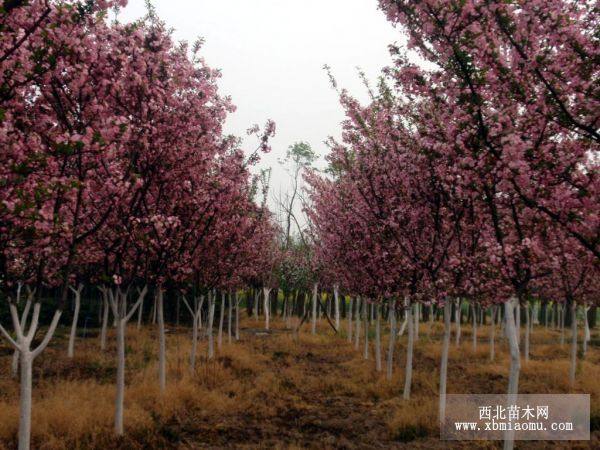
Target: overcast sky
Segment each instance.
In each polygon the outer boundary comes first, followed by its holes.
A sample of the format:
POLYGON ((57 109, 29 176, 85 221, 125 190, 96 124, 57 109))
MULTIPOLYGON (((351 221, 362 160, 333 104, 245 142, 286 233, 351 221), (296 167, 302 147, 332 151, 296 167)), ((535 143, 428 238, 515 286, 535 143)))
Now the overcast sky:
MULTIPOLYGON (((245 137, 245 131, 256 122, 262 126, 269 117, 277 123, 277 134, 272 142, 274 151, 263 159, 262 166, 273 168, 271 193, 285 192, 289 185, 287 174, 276 161, 284 155, 288 146, 298 141, 307 141, 321 156, 327 152, 323 142, 330 136, 339 137, 343 115, 336 93, 331 87, 323 65, 328 63, 341 87, 347 88, 359 98, 365 98, 365 90, 357 74, 357 65, 363 70, 369 79, 375 81, 381 69, 391 62, 387 46, 399 39, 399 33, 391 25, 377 6, 376 0, 153 0, 159 17, 174 29, 175 37, 192 42, 202 36, 205 42, 202 54, 209 66, 223 70, 219 85, 221 93, 230 95, 238 110, 228 118, 226 132, 245 137)), ((145 12, 145 0, 129 0, 129 6, 119 14, 119 20, 127 21, 143 16, 145 12)), ((246 138, 248 146, 254 143, 246 138)))

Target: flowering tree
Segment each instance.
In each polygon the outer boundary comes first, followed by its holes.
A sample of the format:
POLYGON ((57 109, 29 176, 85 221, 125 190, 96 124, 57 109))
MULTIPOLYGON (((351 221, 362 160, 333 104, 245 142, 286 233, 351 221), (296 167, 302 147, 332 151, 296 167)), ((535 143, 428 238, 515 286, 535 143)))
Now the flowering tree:
POLYGON ((29 308, 19 319, 15 303, 9 303, 16 336, 15 340, 3 329, 3 334, 20 354, 21 380, 21 416, 19 434, 19 448, 29 448, 31 421, 31 380, 33 359, 41 353, 50 340, 66 301, 76 259, 84 260, 90 253, 77 251, 82 242, 101 228, 107 215, 94 216, 88 202, 92 187, 101 192, 111 183, 103 178, 102 173, 121 143, 114 133, 116 116, 102 100, 104 93, 98 84, 111 75, 101 63, 106 54, 94 37, 107 29, 101 14, 106 8, 123 2, 63 2, 45 1, 21 2, 5 2, 0 14, 4 33, 0 53, 2 80, 0 111, 2 154, 2 184, 0 190, 0 227, 3 231, 0 245, 3 293, 8 293, 15 280, 35 285, 39 288, 43 285, 60 286, 61 300, 42 344, 31 350, 31 342, 38 326, 41 303, 36 298, 29 329, 25 329, 29 308))
POLYGON ((593 31, 597 26, 597 12, 588 3, 559 0, 547 2, 527 1, 481 1, 477 0, 440 2, 430 0, 408 1, 381 0, 380 4, 392 22, 401 24, 409 34, 409 47, 435 66, 436 70, 425 72, 398 54, 399 78, 407 90, 422 93, 430 89, 436 97, 445 97, 452 106, 444 115, 445 123, 449 124, 446 137, 456 138, 455 160, 477 178, 486 167, 496 167, 502 192, 508 192, 525 205, 542 214, 599 258, 600 229, 597 215, 598 187, 597 162, 594 158, 600 139, 597 129, 598 96, 596 91, 597 69, 593 62, 598 53, 598 39, 593 31))

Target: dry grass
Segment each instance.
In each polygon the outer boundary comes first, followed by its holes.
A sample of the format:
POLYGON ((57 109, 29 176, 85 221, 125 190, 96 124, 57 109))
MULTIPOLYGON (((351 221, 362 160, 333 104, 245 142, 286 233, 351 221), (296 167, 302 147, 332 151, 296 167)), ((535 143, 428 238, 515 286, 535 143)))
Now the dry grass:
MULTIPOLYGON (((170 329, 168 335, 168 385, 165 394, 159 393, 157 375, 157 342, 154 329, 129 327, 127 338, 126 436, 117 440, 112 433, 115 370, 113 336, 108 350, 100 353, 96 336, 78 340, 75 359, 67 360, 63 333, 36 362, 34 380, 33 443, 36 449, 113 448, 131 449, 162 448, 400 448, 447 448, 449 443, 438 440, 437 412, 441 325, 422 324, 415 352, 412 400, 402 401, 406 336, 400 338, 395 359, 395 373, 391 382, 375 371, 372 347, 369 362, 362 358, 363 343, 358 351, 341 336, 334 336, 324 320, 316 336, 308 334, 309 326, 297 338, 282 329, 283 324, 276 320, 271 334, 256 333, 261 324, 248 317, 243 320, 242 341, 231 344, 224 343, 214 360, 206 360, 206 342, 202 342, 198 350, 200 357, 195 374, 189 371, 190 332, 186 328, 170 329)), ((498 337, 496 344, 496 361, 488 361, 487 328, 480 329, 477 352, 472 350, 470 326, 464 326, 461 347, 451 344, 447 393, 500 393, 506 390, 508 366, 506 343, 498 337)), ((536 328, 531 344, 531 361, 523 364, 519 389, 525 393, 566 393, 571 391, 568 382, 568 344, 560 347, 558 332, 536 328)), ((18 383, 9 377, 10 353, 6 346, 0 348, 0 449, 14 448, 16 444, 18 383)), ((564 448, 598 448, 600 411, 600 349, 591 347, 585 360, 579 363, 575 392, 590 393, 592 397, 593 441, 575 446, 566 443, 564 448)), ((498 443, 478 442, 476 448, 498 448, 498 443)), ((525 442, 519 448, 541 448, 539 443, 525 442)), ((461 448, 474 448, 473 442, 452 444, 461 448)))

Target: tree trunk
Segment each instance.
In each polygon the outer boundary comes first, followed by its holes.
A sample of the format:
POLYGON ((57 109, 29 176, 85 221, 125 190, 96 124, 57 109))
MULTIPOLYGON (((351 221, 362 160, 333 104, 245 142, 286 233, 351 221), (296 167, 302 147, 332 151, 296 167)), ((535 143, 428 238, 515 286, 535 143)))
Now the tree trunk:
POLYGON ((361 323, 361 312, 360 307, 361 309, 362 303, 361 299, 358 295, 356 298, 355 315, 355 350, 359 350, 360 339, 361 323))
POLYGON ((144 304, 144 300, 143 298, 138 308, 137 325, 137 329, 140 330, 142 325, 143 311, 144 304))
POLYGON ((32 371, 33 359, 32 354, 29 350, 21 352, 20 357, 20 406, 19 429, 19 450, 30 450, 31 423, 32 397, 32 371))
POLYGON ((349 302, 349 306, 347 316, 347 323, 348 321, 347 329, 348 327, 347 334, 347 339, 349 343, 352 343, 353 333, 353 298, 351 295, 349 302))
POLYGON ((138 299, 130 311, 127 311, 126 300, 126 294, 119 288, 108 291, 109 297, 109 303, 117 323, 116 331, 117 337, 117 373, 115 403, 115 433, 120 436, 124 434, 123 422, 125 378, 125 337, 126 325, 142 302, 147 292, 147 288, 145 285, 138 295, 138 299))
POLYGON ((419 303, 415 303, 414 308, 414 340, 415 342, 419 340, 419 333, 420 313, 420 305, 419 303))
POLYGON ((448 359, 451 330, 451 303, 448 299, 444 305, 444 332, 442 348, 440 377, 439 420, 440 424, 443 425, 445 421, 446 395, 447 385, 447 379, 448 359))
POLYGON ((565 325, 565 305, 564 303, 561 307, 560 312, 561 310, 560 319, 560 345, 564 347, 565 339, 565 335, 564 331, 565 325))
POLYGON ((159 336, 159 384, 161 393, 164 393, 166 389, 166 339, 164 317, 164 303, 163 290, 159 287, 157 290, 157 316, 159 336))
POLYGON ((575 384, 576 373, 577 355, 577 329, 576 306, 576 301, 573 299, 570 306, 571 310, 571 339, 570 362, 570 368, 569 375, 570 385, 572 389, 575 384))
POLYGON ((461 300, 459 297, 456 301, 455 316, 456 331, 455 340, 455 344, 456 346, 460 346, 461 331, 461 300))
POLYGON ((368 316, 369 304, 366 300, 363 302, 364 322, 365 335, 364 344, 364 352, 363 356, 365 360, 369 360, 369 318, 368 316))
POLYGON ((215 302, 215 291, 210 291, 209 294, 209 300, 208 323, 207 327, 208 335, 208 359, 213 359, 214 355, 214 349, 213 326, 214 322, 215 302))
POLYGON ((583 356, 585 356, 587 352, 587 345, 591 338, 589 322, 588 316, 588 312, 590 308, 584 304, 583 308, 584 316, 584 336, 583 340, 582 349, 583 356))
POLYGON ((68 357, 73 359, 74 353, 74 348, 76 336, 78 319, 80 310, 81 302, 81 292, 84 286, 80 283, 76 289, 69 287, 75 296, 75 306, 72 321, 69 339, 68 346, 68 357))
POLYGON ((236 341, 239 341, 240 337, 239 318, 239 308, 240 300, 237 292, 236 290, 235 297, 235 305, 236 303, 235 311, 235 337, 236 341))
POLYGON ((527 362, 529 361, 530 341, 530 334, 531 330, 530 328, 532 320, 531 320, 529 304, 527 302, 524 307, 525 317, 525 347, 524 345, 525 361, 527 362))
POLYGON ((259 310, 259 307, 258 302, 260 293, 259 290, 256 290, 254 294, 254 309, 253 307, 254 313, 254 317, 256 321, 258 321, 259 313, 258 308, 259 310))
POLYGON ((317 314, 317 304, 318 288, 318 284, 314 282, 313 287, 312 299, 311 320, 311 332, 313 335, 316 334, 317 314))
POLYGON ((268 330, 270 329, 270 295, 272 288, 268 287, 263 287, 264 304, 265 324, 265 329, 268 330))
POLYGON ((195 373, 195 369, 197 350, 197 343, 198 339, 200 315, 194 315, 192 322, 192 344, 190 358, 190 370, 193 375, 195 373))
POLYGON ((516 321, 517 341, 517 342, 520 346, 521 340, 521 309, 520 300, 519 302, 515 308, 516 316, 515 323, 516 321))
POLYGON ((376 342, 375 340, 375 351, 376 367, 376 371, 380 372, 382 371, 381 348, 381 306, 377 303, 376 312, 375 335, 376 342))
POLYGON ((390 333, 388 345, 387 365, 387 369, 386 376, 387 380, 391 380, 393 372, 393 360, 395 344, 396 332, 396 322, 395 299, 391 304, 389 309, 390 329, 390 333))
POLYGON ((155 294, 154 298, 152 314, 152 323, 154 326, 157 322, 157 298, 155 294))
POLYGON ((340 326, 340 313, 339 292, 339 286, 338 284, 334 284, 333 291, 334 289, 334 298, 335 320, 335 324, 336 330, 338 330, 339 332, 340 326))
POLYGON ((495 314, 496 308, 493 304, 493 306, 491 306, 491 324, 489 341, 490 353, 490 361, 494 362, 495 356, 495 314))
POLYGON ((406 328, 407 324, 408 317, 405 311, 403 321, 397 334, 399 338, 400 337, 404 335, 403 334, 406 328))
POLYGON ((472 302, 472 321, 473 319, 472 325, 473 323, 472 338, 473 352, 477 352, 477 321, 476 306, 474 302, 472 302))
POLYGON ((118 436, 122 436, 124 433, 124 425, 123 421, 124 409, 125 372, 125 321, 122 319, 118 319, 116 332, 117 336, 117 377, 116 386, 115 409, 115 432, 118 436))
MULTIPOLYGON (((33 299, 34 291, 29 291, 28 294, 26 303, 21 315, 21 319, 20 323, 23 330, 26 326, 27 320, 33 299)), ((19 363, 20 353, 16 348, 13 352, 11 367, 12 378, 16 378, 19 374, 19 363)), ((17 304, 20 303, 21 284, 19 284, 17 295, 17 304)))
POLYGON ((19 351, 20 375, 20 411, 18 441, 19 441, 18 450, 29 450, 31 434, 32 379, 32 370, 33 360, 45 349, 52 338, 61 315, 61 310, 55 311, 52 321, 41 343, 33 350, 31 350, 31 345, 38 327, 41 303, 36 302, 33 309, 32 319, 29 326, 29 330, 26 332, 28 316, 24 315, 19 319, 17 308, 14 303, 8 303, 14 330, 17 338, 13 339, 7 331, 0 325, 0 333, 9 342, 13 349, 19 351))
POLYGON ((184 295, 182 298, 186 307, 190 313, 192 317, 192 342, 190 356, 190 371, 193 375, 195 372, 195 367, 197 351, 197 344, 199 332, 199 329, 201 325, 201 314, 202 308, 204 301, 204 296, 194 297, 193 309, 190 305, 184 295))
POLYGON ((223 327, 224 323, 225 303, 225 294, 223 290, 221 293, 220 318, 219 319, 219 326, 217 344, 219 350, 221 349, 222 345, 223 327))
POLYGON ((412 382, 412 371, 413 355, 414 337, 415 333, 414 328, 414 324, 411 316, 412 312, 412 308, 408 299, 405 302, 405 308, 407 316, 408 328, 408 334, 407 353, 405 371, 405 383, 404 387, 403 398, 407 400, 410 399, 411 388, 412 382))
POLYGON ((228 300, 228 343, 231 344, 232 340, 232 314, 233 310, 232 306, 233 296, 231 291, 229 291, 228 300))
MULTIPOLYGON (((510 356, 510 366, 507 403, 511 405, 516 403, 518 391, 520 364, 520 354, 519 350, 516 325, 515 326, 514 307, 515 301, 511 299, 510 301, 505 303, 505 317, 507 337, 509 342, 510 356)), ((505 433, 504 440, 504 450, 512 450, 514 446, 514 431, 505 433)))

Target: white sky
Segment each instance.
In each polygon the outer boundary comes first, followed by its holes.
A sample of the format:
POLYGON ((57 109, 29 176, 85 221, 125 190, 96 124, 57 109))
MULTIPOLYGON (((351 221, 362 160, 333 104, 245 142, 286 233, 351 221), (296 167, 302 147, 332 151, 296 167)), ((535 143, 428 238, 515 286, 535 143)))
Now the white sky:
MULTIPOLYGON (((360 67, 371 81, 375 81, 381 69, 391 62, 387 46, 400 38, 398 31, 394 29, 377 6, 376 0, 153 0, 155 7, 160 18, 173 28, 175 38, 187 40, 191 43, 199 37, 206 39, 202 54, 209 66, 223 70, 219 84, 221 93, 230 95, 238 110, 228 118, 226 132, 245 137, 245 131, 255 123, 262 125, 270 118, 276 122, 278 135, 272 140, 273 152, 263 158, 262 167, 272 167, 271 194, 285 193, 289 186, 288 175, 277 163, 277 159, 283 157, 289 145, 301 140, 308 142, 318 154, 323 155, 327 152, 323 142, 330 136, 339 137, 343 115, 336 92, 331 88, 327 74, 322 68, 325 63, 331 67, 340 87, 344 87, 360 98, 365 98, 365 90, 358 76, 356 66, 360 67)), ((119 21, 128 21, 145 15, 145 0, 129 0, 129 6, 119 14, 119 21)), ((255 143, 247 138, 248 148, 255 143)))

